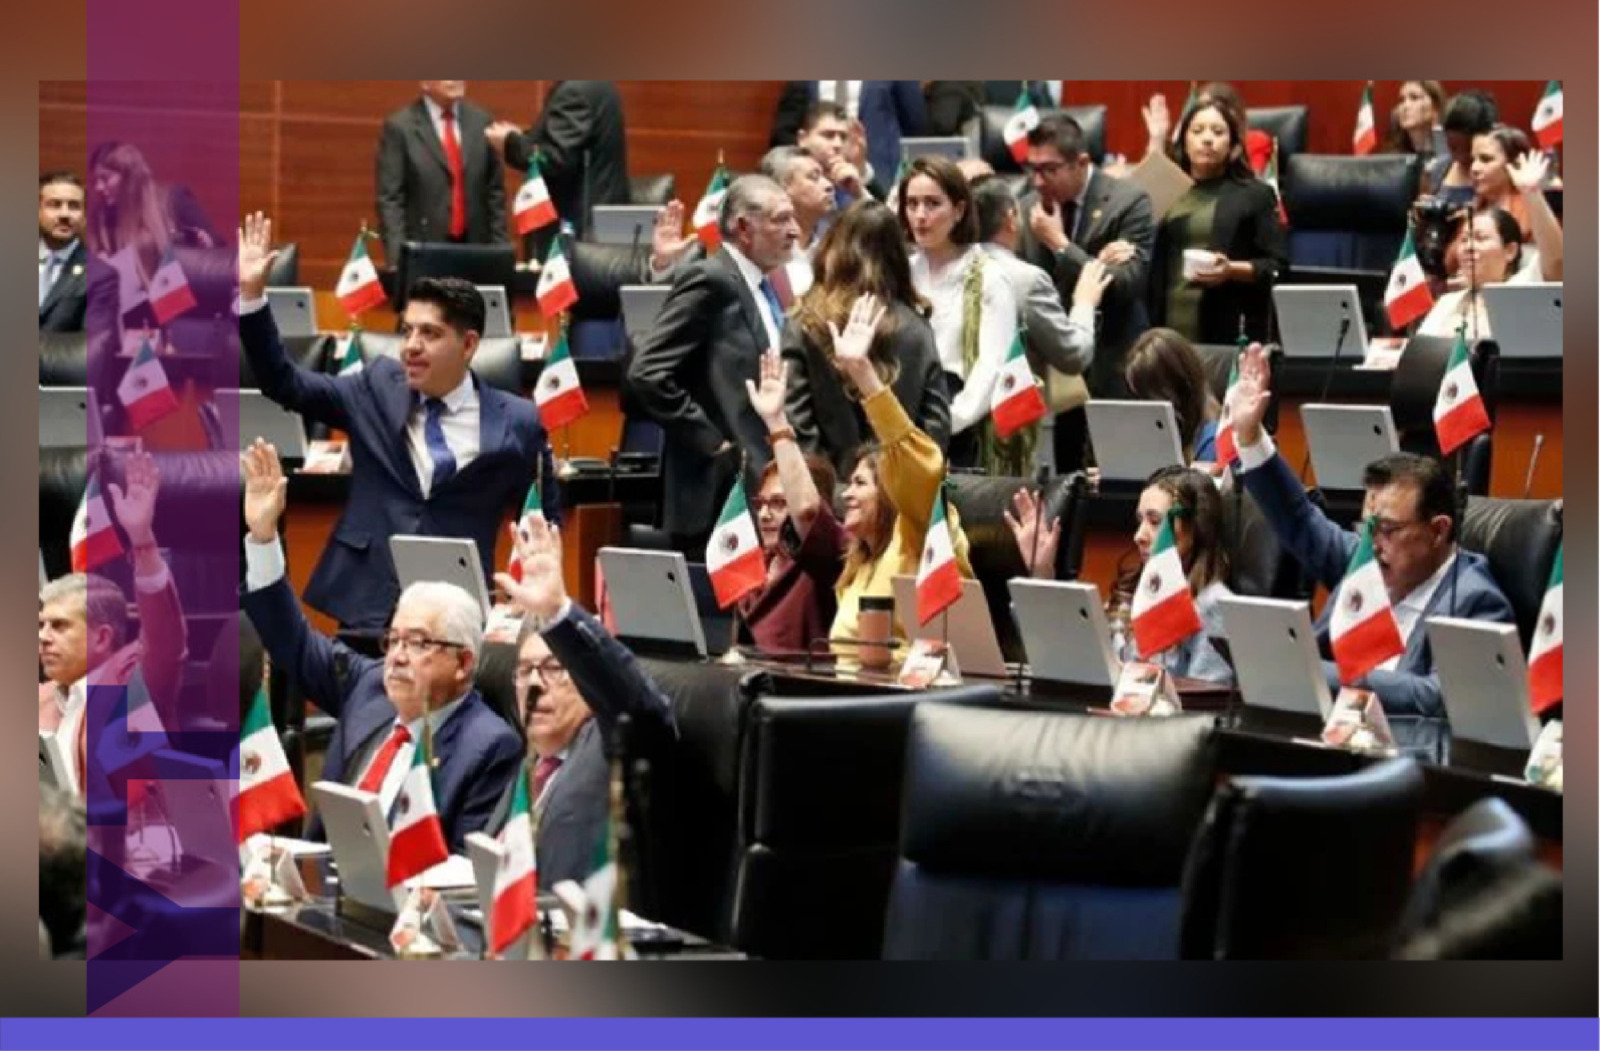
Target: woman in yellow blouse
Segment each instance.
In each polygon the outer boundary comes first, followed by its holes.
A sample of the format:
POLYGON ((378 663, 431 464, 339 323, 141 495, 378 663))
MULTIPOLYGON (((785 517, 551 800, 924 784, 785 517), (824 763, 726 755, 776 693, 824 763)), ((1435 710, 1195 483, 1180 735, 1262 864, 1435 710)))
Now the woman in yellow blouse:
MULTIPOLYGON (((914 424, 904 408, 875 371, 869 352, 886 308, 871 294, 856 300, 843 331, 829 321, 836 363, 860 393, 862 406, 877 443, 861 448, 847 477, 843 497, 842 571, 836 587, 838 609, 829 634, 835 638, 856 638, 860 599, 865 596, 893 597, 893 577, 917 573, 935 495, 944 479, 946 462, 936 442, 914 424)), ((814 488, 805 472, 780 472, 793 522, 799 525, 833 513, 828 501, 814 488)), ((971 577, 967 540, 954 510, 947 510, 957 562, 963 576, 971 577)), ((772 444, 795 439, 783 416, 776 415, 767 422, 772 444)), ((901 626, 896 624, 896 637, 906 637, 901 626)))

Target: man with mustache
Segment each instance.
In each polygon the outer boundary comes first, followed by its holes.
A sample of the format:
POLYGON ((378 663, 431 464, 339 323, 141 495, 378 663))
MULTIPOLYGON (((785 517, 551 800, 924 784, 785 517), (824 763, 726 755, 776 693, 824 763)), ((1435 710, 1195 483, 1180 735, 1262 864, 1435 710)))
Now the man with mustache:
MULTIPOLYGON (((523 748, 512 728, 489 707, 473 684, 483 639, 482 613, 478 600, 456 585, 434 582, 413 583, 402 595, 382 641, 383 660, 365 658, 311 630, 287 581, 278 524, 285 506, 287 485, 275 448, 259 439, 240 456, 245 475, 246 581, 240 603, 274 662, 286 671, 317 706, 339 720, 324 759, 323 778, 376 793, 386 813, 394 807, 416 749, 430 735, 435 802, 450 851, 463 854, 466 834, 484 829, 499 798, 516 775, 523 748)), ((309 838, 320 838, 320 818, 312 823, 309 838)))
POLYGON ((41 332, 75 332, 84 330, 87 300, 86 253, 83 243, 85 216, 85 190, 77 176, 68 170, 45 173, 40 179, 39 220, 40 239, 39 250, 39 327, 41 332))

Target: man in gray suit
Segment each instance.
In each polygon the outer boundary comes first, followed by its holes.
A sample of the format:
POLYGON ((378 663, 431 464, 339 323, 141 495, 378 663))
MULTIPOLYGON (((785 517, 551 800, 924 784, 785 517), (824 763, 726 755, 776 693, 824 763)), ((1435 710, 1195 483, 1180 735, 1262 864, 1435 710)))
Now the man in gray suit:
POLYGON ((381 134, 376 161, 377 209, 387 264, 396 266, 403 241, 492 244, 508 242, 503 168, 499 155, 489 147, 485 134, 492 122, 488 112, 464 100, 465 81, 422 81, 422 97, 386 118, 381 134))
POLYGON ((1029 135, 1027 165, 1033 189, 1020 203, 1024 220, 1017 255, 1051 273, 1063 300, 1070 298, 1085 264, 1096 258, 1107 264, 1113 280, 1105 295, 1093 362, 1088 375, 1089 390, 1097 396, 1116 396, 1125 388, 1119 373, 1125 351, 1149 325, 1145 305, 1147 278, 1155 232, 1151 200, 1142 189, 1098 171, 1086 152, 1082 130, 1072 118, 1057 114, 1044 118, 1029 135))

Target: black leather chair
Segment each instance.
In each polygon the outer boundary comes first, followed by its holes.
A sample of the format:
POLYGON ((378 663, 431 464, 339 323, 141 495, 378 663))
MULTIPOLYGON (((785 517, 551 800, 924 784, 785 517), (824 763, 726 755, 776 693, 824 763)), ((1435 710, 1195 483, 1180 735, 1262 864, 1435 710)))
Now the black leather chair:
POLYGON ((1461 902, 1472 897, 1509 870, 1534 860, 1534 838, 1526 824, 1504 800, 1488 796, 1461 813, 1445 827, 1412 887, 1404 913, 1396 930, 1396 944, 1405 944, 1438 924, 1442 915, 1461 902))
MULTIPOLYGON (((480 341, 470 364, 471 371, 485 383, 500 390, 519 395, 523 393, 521 351, 520 340, 516 337, 484 337, 480 341)), ((398 358, 403 340, 398 334, 363 331, 359 337, 362 359, 369 362, 383 356, 398 358)), ((333 340, 330 344, 324 357, 325 368, 331 370, 337 366, 333 340)))
POLYGON ((413 282, 424 276, 461 278, 477 285, 512 287, 516 261, 516 250, 512 244, 462 244, 406 241, 401 244, 396 265, 393 300, 396 311, 403 311, 407 292, 413 282))
POLYGON ((87 335, 84 331, 62 333, 41 331, 39 335, 39 385, 43 387, 87 387, 87 335))
POLYGON ((1462 547, 1486 555, 1491 573, 1513 608, 1525 652, 1530 645, 1557 550, 1563 539, 1563 503, 1559 500, 1517 500, 1482 497, 1469 499, 1459 532, 1462 547))
MULTIPOLYGON (((1020 173, 1021 167, 1012 155, 1004 139, 1005 126, 1015 111, 1013 105, 986 105, 981 109, 980 124, 980 155, 998 174, 1020 173)), ((1097 104, 1054 108, 1043 108, 1039 111, 1041 118, 1059 114, 1073 118, 1082 129, 1086 151, 1096 165, 1103 163, 1105 155, 1105 143, 1106 105, 1097 104)))
MULTIPOLYGON (((320 334, 312 336, 279 337, 291 362, 314 372, 324 372, 337 364, 333 359, 338 345, 343 339, 343 335, 320 334)), ((247 357, 241 351, 238 368, 238 385, 240 389, 259 390, 260 385, 247 357)), ((362 332, 359 338, 363 343, 370 338, 396 338, 392 337, 381 337, 377 334, 362 332)))
POLYGON ((70 534, 76 511, 85 491, 87 475, 87 451, 83 448, 39 448, 38 484, 39 518, 39 539, 47 576, 52 579, 70 573, 70 534))
POLYGON ((630 203, 637 205, 645 205, 650 204, 665 205, 675 197, 675 176, 671 173, 653 173, 629 176, 630 203))
POLYGON ((925 702, 915 710, 907 749, 905 803, 900 856, 886 919, 885 959, 988 960, 1171 959, 1178 947, 1179 885, 1187 852, 1216 777, 1212 719, 1189 715, 1147 720, 1105 719, 1087 715, 974 709, 925 702))
POLYGON ((1393 265, 1406 231, 1408 212, 1416 197, 1421 171, 1418 157, 1407 155, 1352 156, 1296 154, 1279 167, 1289 224, 1288 243, 1291 270, 1297 266, 1323 267, 1387 272, 1393 265))
MULTIPOLYGON (((1416 336, 1409 341, 1394 372, 1390 390, 1390 407, 1402 450, 1439 459, 1440 453, 1433 418, 1433 411, 1455 342, 1454 337, 1416 336)), ((1492 463, 1492 431, 1472 439, 1451 455, 1459 460, 1462 478, 1470 495, 1487 495, 1492 463)), ((1492 423, 1496 408, 1495 392, 1487 381, 1494 344, 1489 341, 1482 341, 1468 348, 1472 369, 1492 423)))
POLYGON ((621 316, 620 288, 624 285, 645 283, 651 246, 611 245, 575 242, 570 245, 569 263, 579 298, 572 308, 572 324, 568 334, 570 348, 575 358, 622 358, 626 350, 626 335, 621 316))
POLYGON ((1277 140, 1280 177, 1286 168, 1289 158, 1305 151, 1308 135, 1308 107, 1304 105, 1248 108, 1246 112, 1248 128, 1262 131, 1277 140))
POLYGON ((274 288, 295 287, 300 285, 298 268, 299 256, 298 243, 290 242, 277 246, 278 255, 267 273, 267 287, 274 288))
POLYGON ((518 649, 516 642, 494 642, 486 641, 482 647, 474 680, 474 684, 490 708, 507 721, 521 739, 524 733, 524 726, 519 709, 514 680, 518 649))
MULTIPOLYGON (((999 642, 1008 660, 1024 660, 1020 638, 1010 611, 1009 580, 1027 574, 1026 566, 1004 517, 1018 489, 1031 484, 1028 479, 974 475, 952 475, 946 491, 969 543, 969 556, 975 577, 983 586, 999 642)), ((1073 476, 1058 476, 1046 484, 1042 493, 1047 517, 1059 517, 1064 525, 1064 536, 1071 535, 1073 476)), ((1064 564, 1071 556, 1070 545, 1063 543, 1058 550, 1057 579, 1075 579, 1077 566, 1064 564)))
POLYGON ((1387 957, 1392 930, 1404 907, 1423 795, 1421 768, 1409 758, 1378 763, 1352 774, 1326 778, 1232 777, 1219 787, 1197 835, 1184 874, 1182 955, 1191 959, 1354 959, 1387 957))
MULTIPOLYGON (((1224 399, 1233 366, 1239 355, 1239 348, 1233 345, 1217 344, 1194 344, 1195 349, 1201 361, 1210 391, 1219 403, 1224 399)), ((1263 423, 1270 432, 1276 432, 1278 422, 1278 399, 1272 399, 1263 423)), ((1272 344, 1269 348, 1269 364, 1274 375, 1278 374, 1283 358, 1282 348, 1272 344)))
POLYGON ((1447 908, 1441 909, 1435 922, 1414 934, 1396 949, 1395 958, 1410 960, 1560 960, 1563 955, 1563 879, 1559 873, 1536 861, 1526 860, 1496 871, 1456 896, 1447 908))
POLYGON ((732 917, 732 946, 752 955, 785 959, 866 959, 878 957, 890 883, 898 851, 906 737, 912 712, 923 699, 946 704, 998 704, 1000 691, 992 686, 933 693, 808 698, 758 697, 746 712, 739 789, 739 857, 732 917))

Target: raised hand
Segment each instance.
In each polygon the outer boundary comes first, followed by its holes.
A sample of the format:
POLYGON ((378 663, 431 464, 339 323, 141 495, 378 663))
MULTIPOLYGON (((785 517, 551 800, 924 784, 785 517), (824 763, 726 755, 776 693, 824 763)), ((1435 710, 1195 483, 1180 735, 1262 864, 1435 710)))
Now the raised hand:
POLYGON ((515 606, 542 622, 547 622, 557 615, 566 599, 562 565, 562 549, 559 528, 548 523, 541 512, 526 515, 522 521, 511 526, 513 540, 523 579, 519 583, 506 573, 496 573, 496 582, 515 606))
POLYGON ((1271 400, 1270 381, 1270 366, 1267 354, 1260 343, 1251 343, 1242 354, 1239 365, 1240 377, 1232 396, 1232 417, 1237 444, 1242 448, 1254 445, 1260 440, 1263 420, 1271 400))
POLYGON ((1151 97, 1148 104, 1140 108, 1147 131, 1147 135, 1150 146, 1149 152, 1155 152, 1164 148, 1170 136, 1173 124, 1171 115, 1164 96, 1159 93, 1151 97))
POLYGON ((1111 283, 1113 278, 1106 265, 1099 259, 1092 259, 1082 267, 1072 295, 1073 306, 1087 306, 1094 309, 1100 305, 1105 291, 1111 283))
POLYGON ((760 356, 759 384, 747 379, 745 385, 753 409, 769 430, 774 432, 787 426, 785 403, 787 388, 787 364, 776 351, 769 351, 760 356))
POLYGON ((245 479, 244 518, 252 540, 258 543, 270 543, 276 538, 278 523, 286 506, 288 480, 284 475, 276 448, 258 437, 241 455, 241 465, 245 479))
POLYGON ((134 546, 145 546, 154 544, 152 527, 160 481, 153 457, 147 452, 137 452, 123 460, 125 488, 112 483, 107 487, 116 519, 122 526, 134 546))
POLYGON ((1013 535, 1020 554, 1031 575, 1036 578, 1053 579, 1060 536, 1060 517, 1052 517, 1047 526, 1042 523, 1044 509, 1042 500, 1035 497, 1034 492, 1023 486, 1013 495, 1012 510, 1003 510, 1004 518, 1013 535))
POLYGON ((871 363, 869 353, 877 327, 884 315, 886 308, 872 294, 863 294, 856 299, 843 332, 830 321, 829 328, 833 343, 835 358, 840 368, 855 382, 863 397, 869 397, 882 386, 871 363))
POLYGON ((664 270, 684 254, 698 240, 693 231, 685 237, 683 230, 685 207, 681 200, 674 199, 662 208, 656 215, 651 237, 652 265, 656 270, 664 270))
POLYGON ((238 265, 241 298, 258 299, 264 295, 268 273, 279 252, 272 248, 272 221, 261 212, 246 215, 239 232, 238 265))
POLYGON ((1542 191, 1549 169, 1549 161, 1545 154, 1537 150, 1529 149, 1520 159, 1508 165, 1507 171, 1516 189, 1521 193, 1533 193, 1542 191))
POLYGON ((867 164, 868 152, 868 142, 866 129, 864 123, 858 119, 854 119, 849 123, 848 135, 843 155, 846 160, 858 170, 864 170, 867 164))

